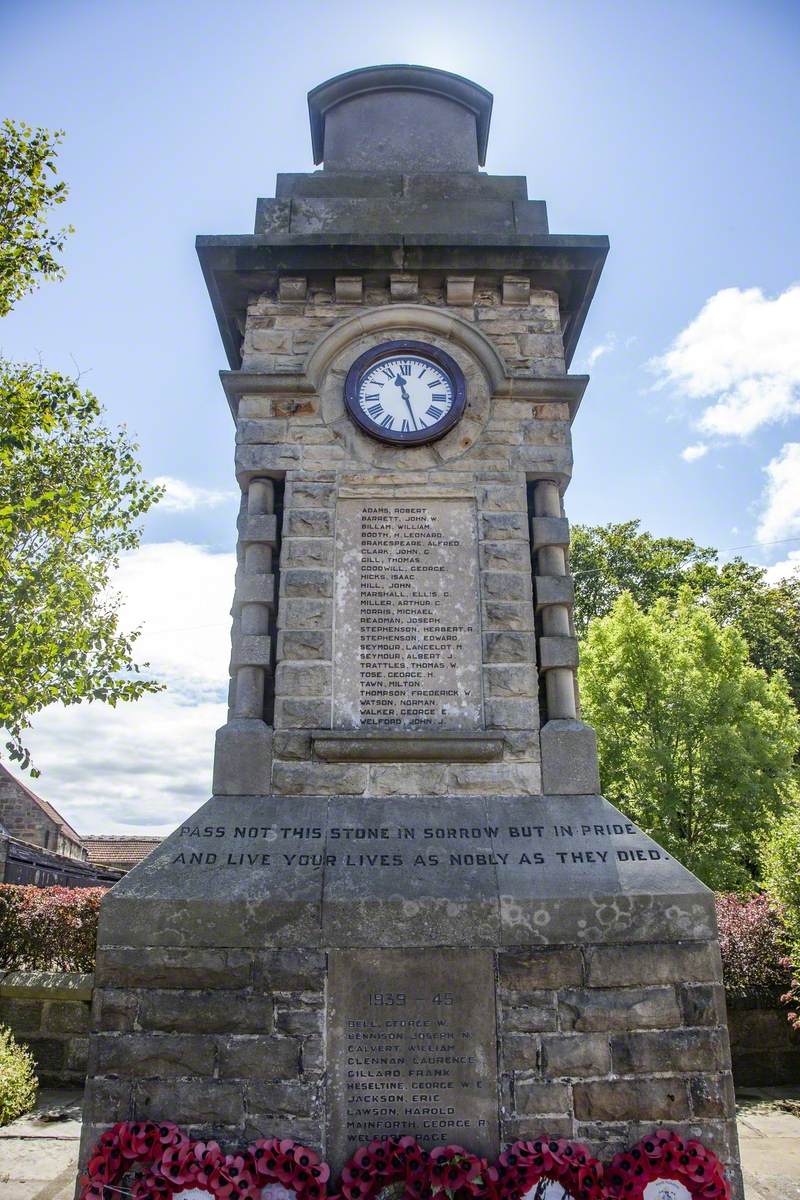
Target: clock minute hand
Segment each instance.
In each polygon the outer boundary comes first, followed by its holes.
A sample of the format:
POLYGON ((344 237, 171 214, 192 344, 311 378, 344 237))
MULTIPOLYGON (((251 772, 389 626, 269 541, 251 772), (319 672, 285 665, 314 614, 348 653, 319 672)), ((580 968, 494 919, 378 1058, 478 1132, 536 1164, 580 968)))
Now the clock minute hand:
POLYGON ((413 423, 416 432, 418 428, 416 421, 411 405, 409 396, 405 386, 404 378, 398 373, 394 378, 395 384, 400 387, 402 398, 405 402, 413 423))

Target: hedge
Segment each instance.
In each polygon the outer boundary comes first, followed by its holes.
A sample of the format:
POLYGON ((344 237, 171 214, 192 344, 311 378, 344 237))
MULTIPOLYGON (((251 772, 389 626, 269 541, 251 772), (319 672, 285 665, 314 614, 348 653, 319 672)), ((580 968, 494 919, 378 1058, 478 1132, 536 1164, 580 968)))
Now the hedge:
POLYGON ((729 1007, 781 1008, 781 998, 789 989, 792 977, 792 964, 787 952, 787 936, 780 909, 769 895, 742 896, 732 893, 721 893, 716 895, 716 908, 726 997, 729 1007))
POLYGON ((4 1126, 32 1109, 35 1103, 38 1086, 33 1056, 27 1048, 16 1041, 9 1027, 0 1025, 0 1126, 4 1126))
POLYGON ((91 972, 94 968, 100 902, 107 888, 94 888, 38 887, 30 885, 0 884, 0 968, 28 970, 53 970, 91 972))

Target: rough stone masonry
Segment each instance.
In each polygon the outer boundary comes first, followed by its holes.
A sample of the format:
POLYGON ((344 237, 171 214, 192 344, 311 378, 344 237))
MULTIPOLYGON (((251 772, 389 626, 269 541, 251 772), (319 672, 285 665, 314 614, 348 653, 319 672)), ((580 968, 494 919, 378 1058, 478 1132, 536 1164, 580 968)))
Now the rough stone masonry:
POLYGON ((468 80, 432 69, 400 66, 355 71, 323 83, 308 96, 316 172, 278 176, 275 199, 258 200, 254 235, 200 237, 198 252, 229 362, 221 376, 236 428, 235 472, 241 488, 228 721, 217 733, 213 797, 109 893, 102 910, 83 1154, 105 1124, 130 1117, 163 1117, 232 1145, 279 1133, 321 1148, 337 1170, 358 1145, 382 1134, 412 1132, 427 1146, 455 1141, 493 1157, 503 1143, 547 1130, 580 1138, 605 1158, 659 1124, 698 1135, 722 1156, 739 1186, 728 1041, 712 895, 600 796, 594 732, 580 720, 564 494, 572 469, 571 428, 588 380, 567 372, 608 249, 605 237, 550 235, 544 202, 527 200, 526 179, 483 174, 492 96, 468 80), (355 360, 375 346, 406 339, 446 352, 464 375, 467 401, 461 420, 439 440, 416 446, 386 444, 359 429, 346 410, 343 385, 355 360))

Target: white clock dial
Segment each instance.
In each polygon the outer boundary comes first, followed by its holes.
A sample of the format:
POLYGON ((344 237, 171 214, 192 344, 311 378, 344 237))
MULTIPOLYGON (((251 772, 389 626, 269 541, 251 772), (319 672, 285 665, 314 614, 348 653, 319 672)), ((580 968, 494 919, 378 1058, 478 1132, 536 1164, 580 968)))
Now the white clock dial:
POLYGON ((394 435, 415 435, 440 423, 449 413, 454 402, 453 382, 443 368, 422 356, 412 354, 388 357, 380 360, 369 368, 362 377, 357 392, 357 401, 365 421, 383 434, 394 435))

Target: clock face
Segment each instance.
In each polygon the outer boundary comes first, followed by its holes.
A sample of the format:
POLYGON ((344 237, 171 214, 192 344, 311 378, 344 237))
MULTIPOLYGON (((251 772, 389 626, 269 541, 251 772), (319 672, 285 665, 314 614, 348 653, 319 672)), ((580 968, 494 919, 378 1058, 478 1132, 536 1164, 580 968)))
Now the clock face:
POLYGON ((383 441, 398 444, 415 445, 436 440, 453 427, 463 413, 466 401, 466 388, 462 372, 453 359, 441 350, 425 343, 408 341, 388 343, 375 347, 357 360, 350 369, 345 386, 345 402, 351 416, 362 430, 383 441))

